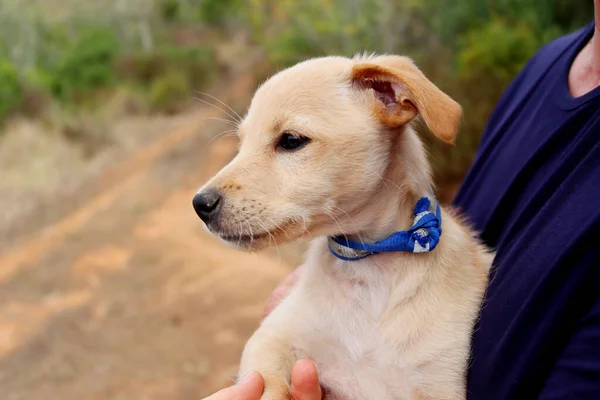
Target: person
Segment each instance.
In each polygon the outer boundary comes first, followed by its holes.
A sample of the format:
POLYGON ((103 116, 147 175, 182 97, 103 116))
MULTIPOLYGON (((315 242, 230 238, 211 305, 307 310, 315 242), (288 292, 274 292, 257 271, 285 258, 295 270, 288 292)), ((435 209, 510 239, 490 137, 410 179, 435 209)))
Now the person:
MULTIPOLYGON (((467 376, 468 400, 541 399, 600 399, 600 30, 600 0, 594 0, 594 22, 545 46, 531 59, 505 91, 489 120, 473 164, 455 198, 454 205, 462 211, 481 234, 482 240, 497 251, 490 281, 472 339, 472 358, 467 376)), ((301 359, 292 377, 293 399, 312 400, 321 398, 316 369, 311 363, 301 359)), ((260 375, 253 375, 249 383, 233 389, 245 395, 212 397, 208 400, 260 399, 262 381, 260 375)), ((298 269, 279 286, 267 307, 267 313, 287 294, 302 270, 298 269)))
MULTIPOLYGON (((294 366, 292 370, 291 383, 291 392, 292 400, 322 400, 322 392, 319 384, 317 371, 315 365, 309 360, 300 360, 294 366)), ((264 389, 264 382, 261 375, 256 372, 251 372, 245 376, 235 385, 224 389, 204 399, 205 400, 260 400, 262 394, 264 389)))

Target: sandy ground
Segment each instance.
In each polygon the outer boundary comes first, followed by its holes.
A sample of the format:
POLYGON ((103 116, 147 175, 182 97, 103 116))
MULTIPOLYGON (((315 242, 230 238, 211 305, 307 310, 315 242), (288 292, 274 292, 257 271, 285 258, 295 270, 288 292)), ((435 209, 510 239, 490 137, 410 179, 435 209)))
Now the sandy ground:
MULTIPOLYGON (((0 400, 74 399, 199 399, 231 382, 245 341, 257 327, 264 303, 272 289, 291 269, 302 246, 292 246, 260 255, 249 255, 227 247, 206 233, 191 206, 191 199, 198 187, 234 155, 236 143, 234 139, 210 140, 223 127, 208 123, 207 118, 221 115, 208 107, 197 111, 184 127, 167 133, 123 162, 106 170, 88 186, 90 193, 49 226, 33 230, 22 240, 5 248, 0 255, 0 400)), ((242 84, 237 90, 242 94, 245 90, 242 84)))

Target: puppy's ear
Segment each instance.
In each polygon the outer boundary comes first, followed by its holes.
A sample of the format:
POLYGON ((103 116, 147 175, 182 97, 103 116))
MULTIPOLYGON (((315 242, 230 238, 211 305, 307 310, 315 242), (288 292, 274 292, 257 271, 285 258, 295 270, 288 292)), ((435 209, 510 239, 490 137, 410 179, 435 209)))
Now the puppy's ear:
POLYGON ((438 88, 430 81, 424 75, 409 58, 400 56, 381 56, 368 59, 357 59, 351 73, 351 78, 354 86, 359 90, 373 90, 371 109, 386 126, 399 127, 409 122, 420 114, 432 133, 442 140, 448 143, 453 143, 459 127, 462 114, 461 106, 438 88))

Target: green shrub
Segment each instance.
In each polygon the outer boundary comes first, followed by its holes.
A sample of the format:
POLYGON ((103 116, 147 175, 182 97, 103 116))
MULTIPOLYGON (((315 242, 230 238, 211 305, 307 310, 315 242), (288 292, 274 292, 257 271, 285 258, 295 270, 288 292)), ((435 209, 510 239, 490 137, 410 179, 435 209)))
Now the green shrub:
POLYGON ((591 22, 593 18, 593 2, 588 0, 496 0, 492 1, 470 0, 450 2, 446 0, 427 0, 422 2, 423 17, 427 18, 431 31, 439 36, 446 46, 456 47, 456 37, 474 29, 480 28, 496 17, 501 16, 508 26, 517 26, 523 23, 531 28, 535 36, 545 42, 555 37, 578 28, 587 23, 591 22))
POLYGON ((230 20, 235 13, 239 11, 245 11, 244 7, 241 6, 244 4, 243 0, 202 0, 198 7, 198 18, 207 25, 215 27, 220 27, 230 20))
POLYGON ((9 61, 4 59, 0 59, 0 121, 4 119, 11 111, 13 111, 19 107, 23 98, 23 88, 16 69, 14 65, 9 61))
POLYGON ((530 26, 523 22, 516 25, 510 25, 505 19, 493 18, 485 24, 468 30, 457 43, 458 50, 449 63, 440 62, 437 51, 433 57, 424 58, 429 70, 433 66, 442 66, 442 71, 437 71, 435 81, 447 84, 446 90, 464 107, 464 119, 455 146, 451 147, 439 142, 428 135, 426 139, 434 168, 438 180, 452 180, 461 178, 471 164, 488 117, 505 88, 542 43, 530 26), (456 62, 456 70, 446 67, 456 62))
POLYGON ((268 56, 270 61, 276 65, 285 66, 292 65, 307 58, 324 55, 324 49, 311 38, 304 34, 289 30, 279 35, 267 42, 268 48, 268 56))
POLYGON ((72 47, 76 36, 73 33, 68 25, 50 25, 38 24, 39 41, 39 45, 37 49, 36 60, 36 64, 34 68, 37 72, 44 71, 48 73, 55 71, 72 47))
POLYGON ((508 25, 506 20, 495 18, 481 28, 475 28, 466 33, 461 46, 462 50, 458 53, 459 71, 460 76, 474 84, 480 79, 492 79, 495 84, 499 82, 505 85, 514 77, 542 43, 539 43, 531 27, 523 23, 516 25, 508 25))
POLYGON ((151 84, 149 98, 150 105, 153 110, 168 113, 173 113, 178 111, 185 102, 189 101, 192 97, 192 90, 186 75, 182 72, 177 70, 170 70, 165 74, 155 79, 151 84))
POLYGON ((201 89, 208 83, 214 74, 216 61, 213 51, 207 48, 183 47, 185 48, 171 47, 158 48, 154 53, 139 53, 127 56, 119 60, 117 69, 120 77, 138 84, 144 85, 148 85, 160 77, 175 69, 185 75, 192 89, 201 89))
POLYGON ((34 86, 25 86, 23 90, 23 97, 19 109, 19 113, 29 118, 38 118, 44 115, 51 108, 54 103, 53 99, 50 93, 42 88, 34 86))
POLYGON ((159 5, 160 9, 160 14, 163 20, 169 22, 173 21, 177 19, 179 15, 181 6, 178 0, 162 0, 159 5))
POLYGON ((168 64, 166 58, 159 51, 149 53, 135 53, 126 55, 117 61, 116 66, 117 73, 120 78, 144 85, 150 84, 157 77, 164 73, 168 64))
POLYGON ((39 68, 31 68, 25 71, 24 78, 27 85, 28 86, 34 87, 40 90, 46 90, 50 93, 54 78, 51 71, 45 69, 39 68))
POLYGON ((210 81, 215 71, 215 59, 214 52, 207 48, 186 47, 186 48, 170 47, 165 49, 165 56, 169 63, 169 68, 176 68, 186 74, 189 82, 193 89, 201 89, 210 81))
POLYGON ((119 42, 115 32, 106 28, 95 28, 83 32, 64 54, 52 73, 51 90, 56 97, 65 100, 75 100, 79 97, 99 88, 107 86, 114 81, 115 76, 113 64, 119 53, 119 42))
POLYGON ((393 30, 394 23, 386 19, 388 10, 384 10, 378 2, 364 0, 355 2, 351 7, 345 0, 330 0, 322 2, 316 1, 299 2, 287 1, 274 6, 273 15, 267 19, 270 26, 266 27, 254 26, 255 34, 267 51, 267 55, 272 62, 281 66, 287 66, 309 57, 334 54, 350 56, 363 51, 391 52, 388 37, 395 34, 393 30), (268 34, 261 33, 268 30, 268 34))

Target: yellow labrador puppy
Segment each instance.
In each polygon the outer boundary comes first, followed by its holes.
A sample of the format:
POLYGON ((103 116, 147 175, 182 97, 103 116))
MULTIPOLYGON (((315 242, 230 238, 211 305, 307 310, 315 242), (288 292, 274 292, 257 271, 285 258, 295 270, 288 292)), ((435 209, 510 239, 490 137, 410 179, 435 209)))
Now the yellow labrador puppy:
POLYGON ((438 399, 463 399, 472 330, 482 301, 493 254, 478 241, 474 233, 452 212, 440 209, 432 194, 432 177, 424 149, 410 122, 420 114, 434 135, 447 142, 453 142, 461 119, 461 107, 429 81, 407 57, 387 56, 327 57, 308 60, 273 76, 258 89, 239 128, 241 143, 238 155, 194 196, 193 206, 210 231, 232 244, 250 251, 308 236, 315 238, 307 254, 301 278, 287 298, 262 323, 247 344, 242 356, 240 376, 252 370, 260 372, 265 380, 264 400, 288 399, 290 371, 296 359, 309 358, 316 364, 327 399, 361 400, 438 399))

